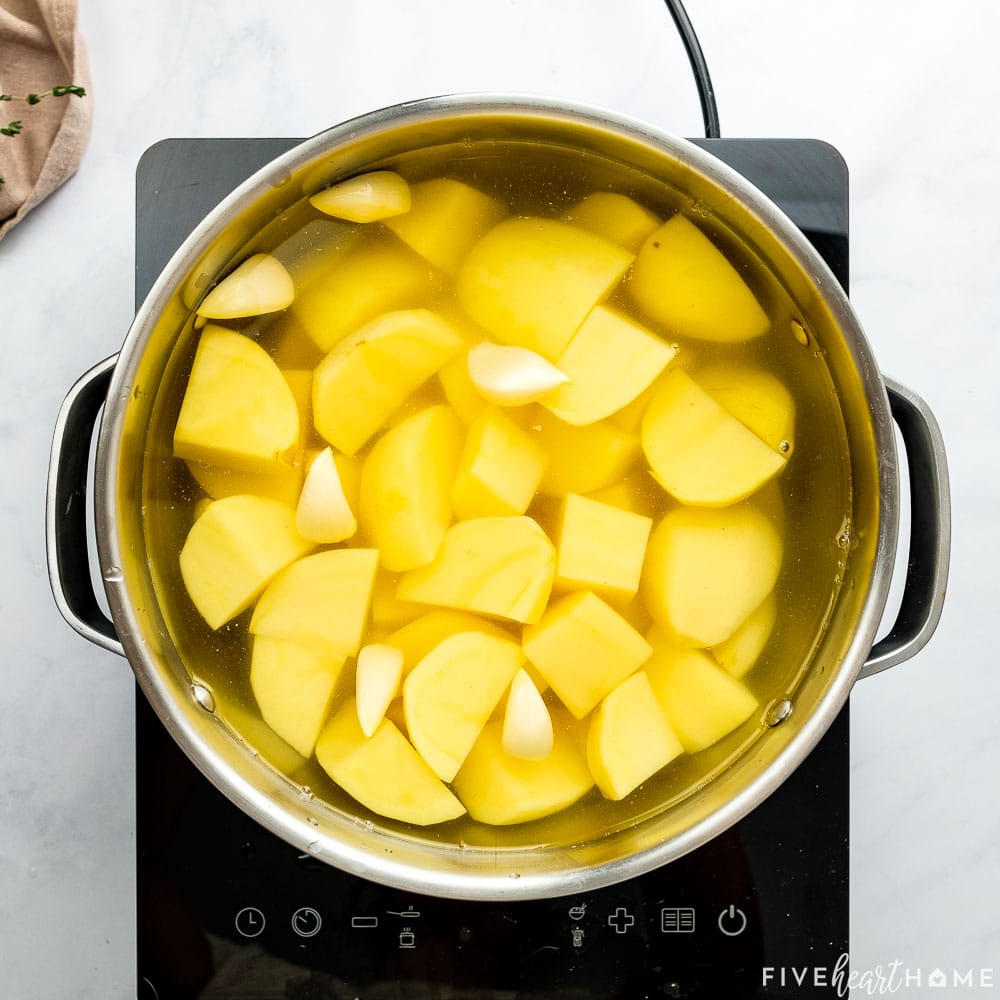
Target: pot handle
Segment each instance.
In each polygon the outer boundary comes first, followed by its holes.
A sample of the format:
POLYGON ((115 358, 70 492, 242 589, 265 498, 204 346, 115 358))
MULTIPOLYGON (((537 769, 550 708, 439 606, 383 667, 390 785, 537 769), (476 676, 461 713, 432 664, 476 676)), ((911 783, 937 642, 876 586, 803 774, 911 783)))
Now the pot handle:
POLYGON ((879 672, 911 658, 924 647, 935 631, 941 615, 947 587, 951 529, 950 495, 944 442, 938 423, 925 401, 907 388, 890 379, 885 379, 892 415, 902 435, 909 477, 911 527, 906 575, 900 608, 890 632, 873 647, 859 674, 859 679, 879 672))
POLYGON ((87 533, 88 506, 86 502, 90 447, 98 417, 105 402, 117 354, 97 364, 75 383, 64 400, 57 419, 49 465, 45 513, 47 561, 50 584, 59 611, 72 628, 89 640, 107 650, 125 655, 113 623, 99 605, 92 582, 87 533))

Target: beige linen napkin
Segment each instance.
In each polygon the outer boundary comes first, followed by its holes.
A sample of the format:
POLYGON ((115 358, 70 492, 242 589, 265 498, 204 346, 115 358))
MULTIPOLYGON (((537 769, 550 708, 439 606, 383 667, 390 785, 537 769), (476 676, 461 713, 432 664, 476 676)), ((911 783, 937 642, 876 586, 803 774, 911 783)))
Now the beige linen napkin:
POLYGON ((87 97, 47 97, 34 106, 19 100, 0 102, 0 128, 11 122, 21 120, 23 131, 15 136, 0 135, 0 175, 5 179, 0 188, 0 239, 30 211, 76 172, 90 133, 91 100, 85 50, 76 26, 76 0, 0 0, 0 93, 22 97, 30 93, 42 93, 56 86, 74 84, 87 88, 87 97))

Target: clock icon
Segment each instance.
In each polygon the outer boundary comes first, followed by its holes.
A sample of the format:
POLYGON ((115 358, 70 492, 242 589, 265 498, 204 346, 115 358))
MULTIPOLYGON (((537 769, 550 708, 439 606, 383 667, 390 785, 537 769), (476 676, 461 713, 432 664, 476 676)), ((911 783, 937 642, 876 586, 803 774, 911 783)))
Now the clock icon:
POLYGON ((307 938, 315 936, 322 927, 322 917, 315 909, 308 907, 301 907, 295 911, 291 919, 292 930, 300 937, 307 938))
POLYGON ((237 913, 234 921, 237 932, 245 938, 254 938, 260 935, 265 928, 265 917, 261 910, 255 907, 245 907, 237 913))

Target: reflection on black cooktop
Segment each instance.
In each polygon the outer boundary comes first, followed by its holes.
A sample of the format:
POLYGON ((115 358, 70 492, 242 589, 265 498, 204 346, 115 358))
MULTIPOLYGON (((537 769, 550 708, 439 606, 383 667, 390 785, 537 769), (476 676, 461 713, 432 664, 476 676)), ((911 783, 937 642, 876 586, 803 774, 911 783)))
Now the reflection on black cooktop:
MULTIPOLYGON (((388 889, 338 871, 280 841, 237 810, 200 776, 163 730, 141 695, 137 693, 138 997, 166 1000, 382 1000, 386 998, 598 1000, 652 998, 753 998, 831 995, 832 987, 800 986, 763 971, 819 966, 833 968, 848 946, 848 712, 846 708, 808 760, 766 802, 735 827, 687 857, 627 883, 576 897, 508 904, 460 902, 388 889)), ((140 301, 175 248, 208 209, 259 166, 294 144, 294 140, 168 140, 148 150, 138 170, 136 296, 140 301)), ((842 160, 829 146, 808 140, 707 140, 700 143, 752 179, 801 226, 845 286, 847 277, 847 176, 842 160)))

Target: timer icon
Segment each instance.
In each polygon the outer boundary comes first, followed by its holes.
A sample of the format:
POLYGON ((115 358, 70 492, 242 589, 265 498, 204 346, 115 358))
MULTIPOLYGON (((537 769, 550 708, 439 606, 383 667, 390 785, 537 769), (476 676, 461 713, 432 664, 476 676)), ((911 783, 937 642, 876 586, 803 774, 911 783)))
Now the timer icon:
POLYGON ((291 919, 292 930, 300 937, 307 938, 315 936, 322 927, 322 917, 315 909, 308 907, 302 907, 295 911, 291 919))

